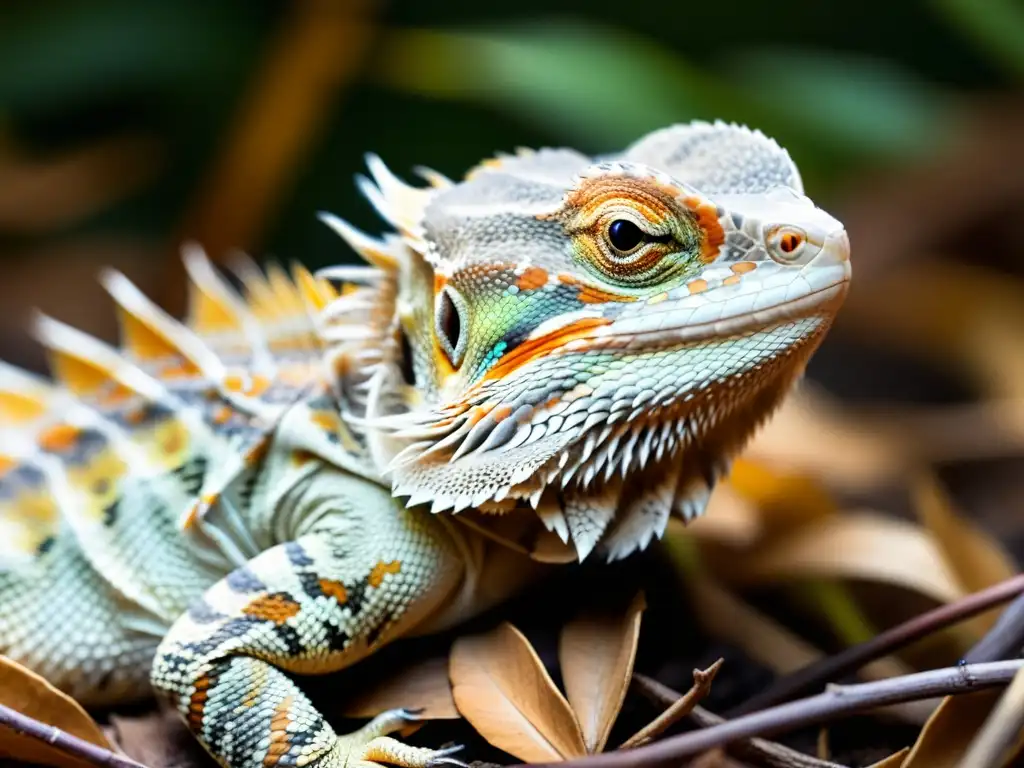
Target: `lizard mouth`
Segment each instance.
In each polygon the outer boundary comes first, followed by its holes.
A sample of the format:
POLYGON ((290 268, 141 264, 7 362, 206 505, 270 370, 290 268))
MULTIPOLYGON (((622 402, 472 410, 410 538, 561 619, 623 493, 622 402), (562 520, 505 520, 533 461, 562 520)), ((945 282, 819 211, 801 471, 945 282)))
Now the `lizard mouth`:
MULTIPOLYGON (((836 309, 845 298, 850 279, 850 270, 848 264, 828 268, 830 274, 818 276, 816 283, 827 281, 824 285, 794 298, 751 308, 749 297, 739 296, 734 300, 726 299, 716 303, 718 307, 709 302, 691 310, 681 302, 676 306, 666 308, 660 320, 648 321, 650 327, 644 327, 644 321, 634 322, 632 318, 624 318, 594 331, 592 338, 596 340, 602 338, 614 340, 650 341, 660 344, 687 344, 716 339, 721 339, 758 331, 818 314, 827 314, 836 309), (708 307, 707 313, 717 312, 715 317, 701 322, 694 322, 694 317, 702 307, 708 307)), ((756 293, 752 298, 757 301, 756 293)))

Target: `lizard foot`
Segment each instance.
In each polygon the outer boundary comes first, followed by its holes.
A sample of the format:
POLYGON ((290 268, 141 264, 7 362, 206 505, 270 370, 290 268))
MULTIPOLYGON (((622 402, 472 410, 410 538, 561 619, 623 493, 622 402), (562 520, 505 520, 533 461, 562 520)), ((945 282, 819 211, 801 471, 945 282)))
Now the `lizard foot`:
POLYGON ((450 757, 463 748, 459 746, 438 750, 407 745, 389 735, 419 720, 417 710, 395 709, 382 713, 358 730, 343 736, 339 736, 335 746, 335 753, 346 755, 342 764, 348 768, 378 768, 382 765, 390 765, 402 768, 431 768, 447 765, 457 768, 467 768, 465 763, 450 757))

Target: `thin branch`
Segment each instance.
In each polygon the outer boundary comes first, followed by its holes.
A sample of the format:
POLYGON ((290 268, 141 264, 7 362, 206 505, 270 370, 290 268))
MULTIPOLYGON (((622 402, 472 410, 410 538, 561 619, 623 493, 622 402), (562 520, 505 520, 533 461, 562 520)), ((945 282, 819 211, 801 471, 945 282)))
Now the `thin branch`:
POLYGON ((694 681, 690 689, 671 704, 654 720, 624 742, 618 749, 629 749, 637 747, 652 740, 663 733, 674 724, 690 714, 696 705, 710 693, 711 685, 725 660, 720 658, 706 670, 693 669, 694 681))
POLYGON ((5 728, 17 733, 47 744, 54 749, 87 762, 93 765, 108 768, 146 768, 141 764, 88 741, 84 740, 59 729, 26 716, 0 703, 0 728, 5 728))
MULTIPOLYGON (((738 758, 774 768, 848 768, 836 762, 822 760, 769 740, 756 737, 729 745, 728 752, 738 758)), ((680 698, 681 694, 649 677, 634 673, 633 682, 638 691, 657 705, 669 707, 680 698)), ((690 716, 700 727, 706 728, 724 723, 725 719, 699 706, 695 706, 690 716)))
MULTIPOLYGON (((870 661, 884 656, 934 632, 977 615, 1019 596, 1021 603, 1016 623, 1006 630, 1006 638, 1024 636, 1024 574, 1020 574, 995 585, 915 617, 880 634, 872 639, 810 664, 778 680, 765 691, 752 697, 725 714, 730 719, 753 712, 819 689, 827 683, 857 670, 870 661)), ((967 659, 970 663, 995 661, 1002 657, 972 658, 969 654, 967 659)), ((1002 618, 996 626, 1003 624, 1002 618)))
POLYGON ((1017 656, 1024 645, 1024 595, 1020 595, 1004 610, 997 621, 983 638, 965 654, 964 658, 969 664, 995 661, 1017 656))
POLYGON ((1017 742, 1024 726, 1024 671, 1019 671, 987 720, 972 742, 962 760, 959 768, 984 768, 1003 764, 1006 754, 1017 742))
POLYGON ((630 768, 642 762, 646 767, 673 764, 682 758, 753 736, 774 734, 831 720, 841 716, 893 704, 985 689, 1007 684, 1024 664, 1023 659, 940 669, 850 686, 830 686, 825 693, 784 704, 725 722, 720 725, 672 737, 632 750, 609 752, 559 764, 558 768, 583 768, 630 768))

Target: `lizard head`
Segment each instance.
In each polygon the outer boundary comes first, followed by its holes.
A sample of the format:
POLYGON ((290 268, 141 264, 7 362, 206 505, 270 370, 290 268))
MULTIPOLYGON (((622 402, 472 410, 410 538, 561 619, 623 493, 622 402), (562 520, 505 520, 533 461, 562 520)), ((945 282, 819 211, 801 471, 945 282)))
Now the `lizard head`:
MULTIPOLYGON (((850 275, 849 242, 841 224, 803 195, 800 177, 785 151, 761 134, 732 125, 696 123, 653 133, 618 156, 596 161, 569 150, 543 150, 489 160, 456 184, 428 172, 433 187, 408 188, 371 157, 376 185, 364 181, 365 192, 402 236, 376 245, 378 252, 390 247, 395 265, 393 332, 398 335, 393 372, 404 363, 407 378, 390 405, 375 412, 394 493, 439 511, 476 508, 494 512, 529 506, 564 540, 571 539, 581 559, 597 546, 608 557, 621 557, 661 534, 672 511, 688 520, 701 513, 715 481, 801 373, 843 298, 850 275)), ((345 225, 336 225, 363 252, 370 246, 345 225)))

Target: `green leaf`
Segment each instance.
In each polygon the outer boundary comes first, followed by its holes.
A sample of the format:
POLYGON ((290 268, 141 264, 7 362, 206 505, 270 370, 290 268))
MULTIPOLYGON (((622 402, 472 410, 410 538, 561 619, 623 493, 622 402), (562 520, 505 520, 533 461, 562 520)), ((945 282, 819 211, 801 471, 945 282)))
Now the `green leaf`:
POLYGON ((911 156, 935 151, 950 133, 954 122, 946 103, 933 88, 881 60, 805 50, 759 50, 732 58, 728 69, 735 81, 779 121, 781 127, 803 135, 808 140, 865 156, 911 156))
POLYGON ((933 6, 938 13, 946 18, 952 27, 973 38, 978 48, 1018 76, 1024 75, 1024 5, 1013 0, 933 0, 933 6))

